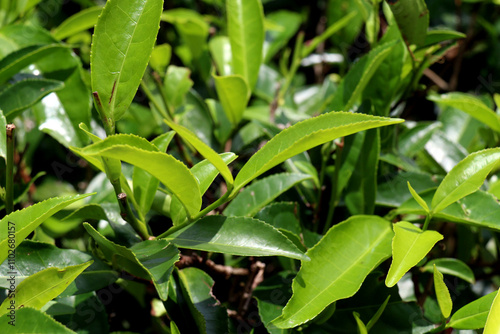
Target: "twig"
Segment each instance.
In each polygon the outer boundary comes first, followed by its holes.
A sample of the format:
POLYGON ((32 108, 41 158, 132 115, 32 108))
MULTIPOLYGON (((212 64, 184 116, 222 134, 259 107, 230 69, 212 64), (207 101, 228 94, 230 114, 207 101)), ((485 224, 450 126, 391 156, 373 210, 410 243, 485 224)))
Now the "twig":
POLYGON ((258 285, 262 282, 264 278, 264 274, 265 264, 259 261, 257 261, 251 265, 251 273, 246 285, 244 292, 242 296, 238 310, 239 315, 243 315, 247 312, 249 305, 253 292, 258 285))
POLYGON ((447 82, 444 80, 437 74, 429 68, 428 68, 424 70, 423 74, 439 87, 442 90, 448 91, 449 90, 449 86, 447 82))

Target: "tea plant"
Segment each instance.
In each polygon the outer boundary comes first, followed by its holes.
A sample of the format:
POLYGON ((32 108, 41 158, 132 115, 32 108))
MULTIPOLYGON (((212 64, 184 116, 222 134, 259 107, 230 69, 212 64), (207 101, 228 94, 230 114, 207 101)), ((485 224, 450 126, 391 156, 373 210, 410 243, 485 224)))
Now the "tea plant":
POLYGON ((161 0, 109 0, 102 6, 90 1, 77 1, 84 8, 52 28, 42 1, 1 1, 0 20, 0 155, 5 162, 1 192, 5 214, 0 222, 0 328, 3 333, 297 333, 432 333, 483 329, 486 334, 500 332, 499 265, 500 196, 499 95, 456 92, 460 67, 479 13, 482 25, 494 37, 487 10, 498 7, 496 3, 471 4, 470 28, 466 35, 453 29, 429 29, 430 13, 424 0, 377 1, 331 0, 306 7, 312 11, 329 4, 319 23, 306 20, 308 15, 256 0, 238 0, 166 3, 161 0), (458 52, 449 83, 433 71, 458 52), (430 121, 412 107, 437 109, 430 121), (306 29, 317 24, 315 36, 306 29))

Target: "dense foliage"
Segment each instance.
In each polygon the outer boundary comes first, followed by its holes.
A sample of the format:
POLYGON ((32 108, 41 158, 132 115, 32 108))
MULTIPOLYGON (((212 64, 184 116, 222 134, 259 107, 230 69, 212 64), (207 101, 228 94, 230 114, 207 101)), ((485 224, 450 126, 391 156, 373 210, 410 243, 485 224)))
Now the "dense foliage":
POLYGON ((379 333, 500 332, 500 233, 500 128, 499 61, 499 1, 352 0, 285 1, 273 0, 73 0, 0 0, 0 141, 2 218, 0 224, 0 333, 379 333))

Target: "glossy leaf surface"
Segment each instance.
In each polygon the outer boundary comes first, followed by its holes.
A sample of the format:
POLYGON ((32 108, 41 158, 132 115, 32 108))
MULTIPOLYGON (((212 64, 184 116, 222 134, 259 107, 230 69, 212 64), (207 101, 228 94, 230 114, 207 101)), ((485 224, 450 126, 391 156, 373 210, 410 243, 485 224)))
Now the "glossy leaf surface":
POLYGON ((200 154, 214 165, 220 173, 228 185, 228 187, 232 187, 233 181, 234 181, 231 173, 228 167, 222 158, 211 148, 190 131, 186 128, 171 121, 165 120, 166 123, 180 136, 185 140, 191 144, 200 154))
MULTIPOLYGON (((90 266, 92 262, 91 261, 77 265, 62 268, 47 268, 30 276, 21 282, 16 288, 15 298, 16 308, 25 307, 32 307, 36 309, 40 309, 48 302, 62 293, 75 278, 83 272, 86 268, 90 266)), ((10 305, 10 298, 6 298, 0 307, 0 316, 8 312, 7 305, 10 305)))
POLYGON ((156 151, 156 147, 143 139, 141 148, 129 145, 123 145, 118 143, 114 143, 116 136, 112 136, 101 142, 86 147, 81 152, 90 156, 99 156, 122 160, 143 169, 160 180, 183 204, 190 215, 196 214, 201 207, 201 196, 198 183, 192 174, 186 166, 178 160, 168 154, 156 151))
POLYGON ((243 190, 236 197, 226 208, 223 213, 227 216, 254 216, 258 211, 271 202, 281 194, 288 190, 297 184, 303 181, 312 178, 308 175, 304 174, 298 174, 282 173, 280 174, 276 174, 257 181, 243 190))
POLYGON ((460 260, 452 258, 438 258, 430 261, 423 266, 420 270, 427 272, 433 272, 433 266, 435 266, 441 273, 458 277, 472 284, 473 284, 475 280, 473 271, 471 270, 469 266, 460 260))
POLYGON ((410 223, 402 221, 393 225, 395 234, 392 243, 392 263, 385 281, 387 286, 390 287, 394 286, 403 276, 406 272, 412 268, 425 257, 428 253, 438 241, 443 239, 443 236, 439 233, 435 231, 424 231, 410 223))
POLYGON ((233 191, 233 196, 245 185, 266 171, 291 157, 309 149, 340 137, 355 133, 360 131, 383 126, 400 123, 403 120, 377 117, 361 114, 355 114, 344 112, 333 112, 300 122, 284 130, 274 137, 256 153, 251 157, 238 174, 235 180, 235 188, 233 191))
POLYGON ((91 195, 90 193, 85 195, 67 196, 65 197, 53 198, 33 205, 24 209, 12 212, 11 214, 5 216, 0 222, 0 262, 3 262, 7 258, 9 246, 7 236, 9 231, 15 231, 15 241, 14 245, 20 245, 23 240, 37 227, 46 219, 67 206, 79 200, 91 195))
POLYGON ((64 88, 64 82, 45 79, 26 79, 15 83, 0 92, 0 108, 8 119, 12 120, 23 111, 37 103, 44 97, 49 94, 64 88))
POLYGON ((253 90, 258 76, 260 66, 262 62, 262 52, 265 35, 264 26, 264 17, 262 5, 259 0, 226 0, 228 34, 230 41, 232 53, 232 64, 233 74, 241 75, 251 91, 253 90))
MULTIPOLYGON (((69 295, 86 293, 103 288, 114 282, 118 277, 118 273, 113 270, 101 261, 90 254, 73 249, 60 249, 52 245, 44 243, 25 240, 16 248, 15 272, 17 272, 16 281, 18 283, 32 275, 45 269, 51 267, 63 268, 87 262, 92 260, 94 262, 74 280, 61 295, 69 295)), ((9 270, 7 259, 0 267, 0 287, 8 288, 7 284, 8 272, 14 270, 9 270)))
POLYGON ((168 295, 168 281, 173 268, 174 263, 179 260, 179 251, 165 240, 147 240, 136 244, 129 249, 123 246, 114 243, 105 238, 90 225, 85 222, 84 227, 98 245, 103 254, 108 261, 112 262, 113 265, 146 279, 152 279, 158 293, 161 299, 165 300, 168 295))
POLYGON ((0 60, 0 84, 4 83, 13 76, 26 67, 55 52, 62 48, 66 48, 60 44, 49 44, 47 45, 33 45, 27 46, 9 54, 0 60))
POLYGON ((376 216, 354 216, 343 222, 332 227, 319 243, 305 253, 311 258, 311 262, 303 262, 300 271, 292 283, 293 295, 284 309, 282 315, 273 321, 274 325, 280 328, 289 328, 297 326, 315 317, 332 302, 349 297, 356 293, 367 275, 379 264, 390 256, 391 250, 390 244, 393 233, 389 222, 376 216))
POLYGON ((214 252, 218 252, 236 255, 249 256, 283 256, 301 260, 309 259, 289 240, 280 232, 271 226, 259 220, 246 217, 207 216, 190 225, 167 236, 166 239, 179 247, 214 252))
MULTIPOLYGON (((440 212, 433 215, 434 218, 459 223, 477 226, 496 230, 500 230, 500 205, 495 197, 488 193, 481 191, 477 191, 461 199, 457 202, 452 204, 440 212)), ((409 199, 398 208, 394 213, 401 214, 407 214, 411 213, 425 215, 426 213, 413 199, 409 199)), ((433 196, 434 190, 429 190, 420 194, 424 201, 429 205, 433 196)))
POLYGON ((156 38, 159 27, 160 18, 163 8, 163 0, 113 0, 107 2, 100 16, 95 28, 92 49, 91 75, 92 81, 92 91, 98 92, 104 113, 101 117, 106 117, 112 123, 120 118, 129 106, 136 92, 148 63, 156 38))
POLYGON ((499 318, 500 310, 500 298, 497 290, 497 295, 494 300, 490 310, 488 316, 484 330, 483 334, 496 334, 500 332, 500 316, 499 318))
POLYGON ((481 100, 471 95, 458 92, 449 93, 440 95, 432 95, 427 98, 441 105, 449 106, 463 111, 491 128, 497 132, 500 132, 500 117, 481 100))
MULTIPOLYGON (((15 323, 15 327, 16 333, 40 333, 63 334, 74 334, 77 333, 64 326, 42 311, 29 307, 25 307, 16 311, 16 317, 19 317, 15 323), (29 318, 29 322, 25 320, 29 318)), ((6 314, 0 318, 0 330, 3 333, 9 333, 14 327, 9 323, 10 319, 8 314, 6 314)))
POLYGON ((438 212, 460 199, 474 192, 479 189, 488 175, 500 162, 500 147, 493 149, 488 149, 471 154, 457 164, 445 177, 436 191, 432 200, 431 207, 431 212, 438 212))
POLYGON ((482 328, 485 326, 489 312, 492 306, 494 300, 498 293, 499 292, 495 291, 472 302, 464 306, 454 313, 451 318, 447 325, 448 329, 449 327, 457 329, 477 329, 482 328))

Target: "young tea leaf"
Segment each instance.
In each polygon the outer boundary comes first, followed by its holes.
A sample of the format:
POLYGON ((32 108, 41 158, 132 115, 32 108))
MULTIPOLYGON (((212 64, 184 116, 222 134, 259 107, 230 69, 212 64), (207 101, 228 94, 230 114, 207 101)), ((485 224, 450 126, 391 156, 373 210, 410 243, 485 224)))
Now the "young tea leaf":
POLYGON ((301 174, 279 173, 257 181, 247 187, 241 192, 236 197, 224 210, 224 214, 228 216, 248 216, 253 217, 258 211, 271 202, 281 194, 304 180, 311 179, 311 175, 301 174))
POLYGON ((343 222, 332 227, 319 243, 305 253, 311 258, 311 262, 303 262, 300 270, 292 284, 293 294, 283 311, 282 315, 273 321, 273 325, 279 328, 292 328, 313 319, 329 305, 337 300, 347 298, 355 294, 368 274, 383 261, 389 257, 391 252, 391 240, 393 233, 389 222, 377 216, 354 216, 343 222))
POLYGON ((105 127, 114 129, 114 123, 124 114, 134 97, 150 58, 159 28, 160 19, 163 8, 163 0, 109 0, 102 11, 94 31, 91 54, 91 75, 92 91, 97 93, 100 101, 96 101, 98 110, 103 113, 101 117, 105 122, 105 127))
POLYGON ((412 187, 409 181, 407 182, 408 188, 412 196, 419 205, 427 212, 429 212, 429 208, 427 204, 420 196, 412 187))
MULTIPOLYGON (((186 209, 190 216, 194 216, 201 209, 201 196, 198 183, 187 167, 181 162, 168 154, 161 152, 152 144, 143 139, 134 140, 134 143, 142 142, 141 148, 129 145, 115 143, 116 138, 125 138, 120 136, 110 136, 104 141, 88 146, 80 151, 85 155, 91 156, 98 156, 122 160, 146 171, 158 179, 179 199, 186 209)), ((130 139, 134 137, 127 137, 130 139)))
POLYGON ((457 164, 445 177, 434 194, 431 205, 431 213, 436 213, 441 211, 451 204, 464 197, 474 192, 479 189, 490 172, 500 164, 500 148, 493 149, 488 149, 473 153, 468 156, 457 164))
POLYGON ((201 155, 212 163, 218 170, 226 182, 228 186, 228 188, 232 188, 233 182, 234 182, 233 177, 228 167, 222 158, 211 148, 199 139, 199 138, 186 128, 171 121, 165 120, 168 126, 170 127, 185 140, 191 144, 201 155))
POLYGON ((86 194, 84 195, 69 196, 52 198, 23 209, 21 210, 15 211, 10 214, 5 216, 0 222, 0 263, 4 261, 7 257, 10 244, 7 242, 10 240, 15 240, 14 245, 19 245, 31 232, 48 218, 65 207, 79 200, 94 194, 86 194), (8 234, 15 233, 15 239, 8 238, 8 234))
POLYGON ((77 13, 63 21, 59 26, 52 30, 52 34, 56 39, 61 40, 65 39, 82 31, 92 28, 96 25, 98 18, 102 11, 102 6, 95 6, 83 10, 77 13))
POLYGON ((495 291, 472 302, 464 306, 454 313, 446 327, 448 328, 463 329, 479 329, 485 327, 486 321, 494 300, 497 295, 498 295, 498 291, 495 291))
POLYGON ((356 114, 345 112, 331 112, 326 114, 300 122, 284 130, 274 137, 256 153, 252 156, 239 172, 235 180, 235 185, 231 196, 234 197, 242 187, 263 173, 287 159, 292 157, 311 148, 335 139, 364 130, 400 123, 404 120, 378 117, 362 114, 356 114))
MULTIPOLYGON (((55 298, 64 291, 73 280, 92 264, 92 260, 78 265, 70 266, 61 269, 54 267, 45 269, 23 280, 16 288, 16 292, 10 296, 15 298, 16 308, 25 307, 32 307, 36 309, 42 308, 46 303, 55 298)), ((11 298, 6 298, 0 307, 0 316, 8 312, 7 305, 10 305, 11 298)))
POLYGON ((260 66, 262 62, 262 52, 265 35, 264 26, 264 17, 262 5, 260 0, 226 0, 227 22, 227 26, 232 52, 232 63, 233 73, 237 75, 241 75, 247 84, 250 91, 253 89, 257 81, 260 66))
POLYGON ((250 97, 250 91, 247 84, 241 75, 231 75, 223 77, 213 76, 218 95, 225 114, 235 128, 241 120, 249 99, 250 97))
POLYGON ((500 333, 500 316, 499 318, 500 310, 500 298, 497 290, 497 295, 494 300, 490 310, 488 316, 484 330, 483 334, 496 334, 500 333))
POLYGON ((472 284, 475 282, 474 274, 468 265, 460 260, 452 258, 438 258, 430 261, 423 266, 420 270, 426 272, 433 272, 434 265, 441 273, 454 276, 462 279, 472 284))
POLYGON ((437 299, 442 314, 446 319, 450 316, 453 305, 449 291, 445 283, 444 282, 443 275, 437 268, 434 264, 433 269, 434 285, 437 299))
POLYGON ((387 287, 392 287, 402 278, 404 274, 422 260, 439 240, 443 240, 443 236, 439 233, 435 231, 423 231, 409 222, 402 221, 393 225, 395 234, 392 243, 392 262, 385 282, 387 287))

